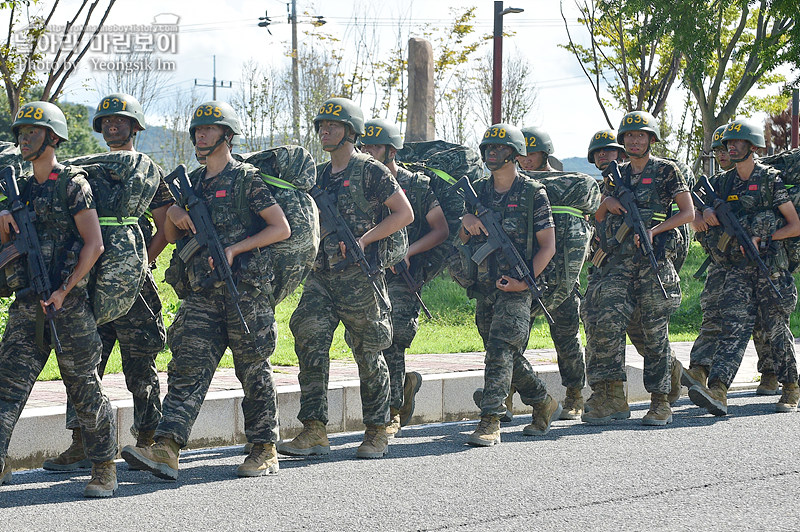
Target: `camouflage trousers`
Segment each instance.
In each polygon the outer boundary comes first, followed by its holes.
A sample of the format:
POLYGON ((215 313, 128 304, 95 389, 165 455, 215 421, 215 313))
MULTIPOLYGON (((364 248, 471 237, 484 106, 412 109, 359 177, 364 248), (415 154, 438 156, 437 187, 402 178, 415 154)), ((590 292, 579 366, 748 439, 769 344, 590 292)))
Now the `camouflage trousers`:
MULTIPOLYGON (((108 399, 103 393, 101 382, 96 370, 101 356, 101 343, 85 290, 74 288, 66 298, 63 306, 55 321, 63 351, 57 360, 67 395, 75 407, 87 456, 95 464, 113 459, 117 453, 115 416, 108 399)), ((50 349, 42 350, 36 344, 36 317, 40 304, 35 295, 15 299, 10 306, 7 323, 0 348, 0 458, 7 455, 9 440, 34 384, 49 357, 50 349)))
POLYGON ((670 389, 671 351, 668 335, 669 316, 680 306, 681 294, 678 276, 670 260, 662 260, 659 274, 669 297, 665 299, 647 260, 638 255, 617 260, 612 256, 604 267, 593 276, 587 291, 587 308, 583 314, 584 326, 587 336, 587 378, 590 385, 594 385, 602 381, 627 380, 624 368, 625 354, 625 336, 632 322, 641 324, 641 348, 637 348, 644 358, 644 386, 649 393, 668 393, 670 389))
MULTIPOLYGON (((580 321, 580 297, 574 289, 558 307, 549 311, 555 323, 549 325, 550 334, 557 354, 557 360, 563 387, 583 389, 585 382, 585 373, 584 352, 582 347, 579 333, 580 321)), ((534 301, 532 305, 531 325, 532 327, 534 317, 543 314, 539 305, 534 301)))
POLYGON ((699 338, 700 346, 692 351, 692 364, 710 367, 709 382, 719 381, 728 386, 732 383, 741 363, 747 343, 753 333, 755 322, 759 319, 769 347, 768 353, 779 381, 783 383, 796 382, 798 377, 794 347, 794 338, 789 327, 789 318, 797 303, 797 292, 792 275, 785 270, 773 275, 773 281, 784 298, 778 300, 768 283, 755 266, 743 267, 719 268, 723 273, 709 274, 701 299, 703 311, 703 323, 699 338))
POLYGON ((411 344, 418 330, 419 324, 419 314, 421 307, 400 276, 392 276, 388 278, 387 287, 392 307, 391 315, 393 336, 391 346, 384 350, 383 354, 389 370, 390 384, 390 407, 400 409, 403 405, 403 399, 404 379, 406 370, 405 363, 405 351, 411 344))
POLYGON ((532 298, 530 291, 516 292, 505 292, 488 287, 476 293, 476 312, 475 321, 486 351, 485 362, 484 392, 481 407, 481 416, 502 415, 506 412, 505 401, 512 385, 519 394, 523 403, 530 405, 544 401, 547 396, 547 389, 523 354, 530 334, 530 318, 532 298))
MULTIPOLYGON (((155 430, 161 417, 160 388, 155 360, 165 345, 166 333, 161 312, 162 306, 152 274, 148 268, 144 284, 140 294, 127 314, 111 322, 97 327, 103 346, 98 372, 102 379, 110 355, 116 342, 119 341, 122 367, 127 387, 133 396, 134 415, 132 433, 137 434, 141 430, 155 430)), ((68 400, 67 404, 66 427, 72 429, 79 427, 72 403, 68 400)))
POLYGON ((246 334, 234 306, 224 287, 191 292, 183 302, 166 336, 173 355, 168 368, 168 391, 163 403, 163 415, 156 431, 156 437, 171 437, 182 447, 186 444, 216 369, 227 347, 231 348, 236 375, 241 383, 244 395, 242 402, 245 432, 248 442, 257 443, 273 443, 277 441, 277 417, 276 394, 269 358, 275 349, 277 330, 273 311, 266 293, 240 284, 240 307, 251 334, 246 334))
MULTIPOLYGON (((351 266, 340 272, 327 271, 313 271, 306 279, 300 301, 290 320, 290 328, 295 338, 295 349, 299 363, 299 382, 301 390, 300 409, 297 418, 302 421, 313 420, 329 422, 327 397, 330 363, 330 349, 334 332, 340 322, 344 324, 346 341, 352 350, 359 372, 363 419, 365 424, 384 425, 388 422, 390 387, 388 366, 381 352, 392 343, 392 327, 390 311, 378 298, 371 283, 357 266, 351 266)), ((389 297, 381 275, 375 281, 385 300, 389 297)))

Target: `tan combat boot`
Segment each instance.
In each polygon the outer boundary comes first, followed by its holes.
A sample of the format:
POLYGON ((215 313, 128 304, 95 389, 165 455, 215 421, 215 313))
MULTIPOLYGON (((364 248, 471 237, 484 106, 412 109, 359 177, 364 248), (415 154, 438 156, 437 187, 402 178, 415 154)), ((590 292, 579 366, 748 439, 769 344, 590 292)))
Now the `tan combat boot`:
POLYGON ((171 438, 160 438, 153 446, 145 448, 125 446, 121 454, 123 459, 129 464, 140 469, 146 470, 158 477, 163 479, 175 481, 178 477, 178 466, 180 450, 180 445, 171 438))
POLYGON ((330 453, 330 445, 327 437, 325 424, 318 420, 303 420, 304 429, 290 442, 283 442, 278 444, 277 449, 278 453, 290 456, 326 455, 330 453))
POLYGON ((699 407, 707 409, 710 413, 716 416, 723 416, 727 415, 727 386, 719 381, 713 381, 708 387, 702 386, 692 386, 689 390, 689 397, 692 402, 699 407))
POLYGON ((92 467, 92 463, 86 456, 85 451, 83 446, 81 428, 72 429, 72 443, 66 450, 56 457, 44 461, 42 466, 45 470, 56 471, 75 471, 81 469, 88 469, 92 467))
POLYGON ((561 405, 548 394, 546 399, 542 402, 533 405, 532 423, 523 428, 523 435, 530 436, 536 436, 545 435, 549 432, 552 421, 558 419, 562 411, 561 405))
POLYGON ((0 485, 10 484, 12 479, 12 470, 11 466, 7 457, 5 458, 0 458, 0 464, 2 464, 2 467, 0 467, 0 485))
POLYGON ((783 392, 776 406, 776 412, 796 412, 798 408, 798 403, 800 400, 800 387, 796 381, 791 383, 783 383, 783 392))
POLYGON ((607 393, 607 381, 601 381, 591 386, 592 392, 589 398, 584 402, 584 414, 591 411, 595 406, 603 402, 607 393))
MULTIPOLYGON (((135 447, 146 448, 153 446, 155 443, 154 438, 155 430, 148 430, 146 431, 138 431, 137 436, 137 441, 135 447)), ((134 471, 142 470, 138 466, 130 464, 128 466, 129 470, 134 471)), ((125 446, 124 451, 126 447, 127 448, 134 448, 131 446, 125 446)))
POLYGON ((357 458, 365 458, 370 459, 383 457, 388 451, 388 437, 385 425, 367 425, 362 444, 358 448, 356 454, 357 458))
POLYGON ((420 373, 416 372, 409 372, 405 374, 403 397, 403 404, 399 410, 399 422, 400 426, 406 426, 412 417, 415 405, 415 397, 421 387, 422 381, 422 377, 420 373))
POLYGON ((685 367, 682 372, 681 381, 682 385, 690 389, 693 386, 707 387, 708 385, 707 381, 709 373, 708 367, 700 366, 695 366, 687 369, 685 367))
POLYGON ((653 393, 651 395, 651 404, 649 410, 642 419, 642 424, 646 426, 663 426, 667 424, 672 423, 673 419, 672 412, 667 394, 653 393))
POLYGON ((246 459, 237 469, 237 476, 242 477, 255 477, 270 474, 277 474, 279 470, 279 466, 277 454, 274 443, 254 443, 246 459))
POLYGON ((565 420, 576 420, 580 418, 584 410, 584 402, 583 397, 579 388, 567 388, 562 410, 558 419, 565 420))
POLYGON ((401 417, 400 410, 393 407, 390 410, 390 423, 386 427, 386 431, 389 438, 394 438, 396 434, 400 433, 401 427, 401 417))
POLYGON ((84 497, 93 498, 112 497, 118 487, 116 471, 116 465, 113 460, 97 463, 92 465, 92 476, 84 491, 84 497))
POLYGON ((680 399, 682 387, 681 381, 683 370, 682 364, 677 358, 673 358, 672 363, 670 383, 670 391, 667 396, 668 405, 673 405, 680 399))
POLYGON ((500 431, 500 417, 496 415, 490 415, 488 416, 482 416, 474 432, 468 437, 468 444, 476 446, 492 446, 501 442, 500 431))
POLYGON ((589 412, 585 412, 582 417, 582 421, 592 424, 601 425, 608 424, 615 420, 626 419, 630 417, 630 409, 625 396, 623 381, 607 381, 606 386, 606 393, 602 401, 594 407, 589 412))
POLYGON ((761 376, 760 383, 756 390, 756 395, 776 395, 780 393, 779 385, 776 373, 764 372, 761 376))

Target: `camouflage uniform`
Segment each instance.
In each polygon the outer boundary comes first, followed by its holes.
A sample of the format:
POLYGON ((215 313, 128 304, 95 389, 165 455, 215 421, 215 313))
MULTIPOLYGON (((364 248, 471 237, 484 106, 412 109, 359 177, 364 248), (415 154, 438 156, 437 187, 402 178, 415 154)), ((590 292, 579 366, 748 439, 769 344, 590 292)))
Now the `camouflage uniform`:
MULTIPOLYGON (((681 296, 679 279, 669 255, 659 258, 659 274, 669 297, 665 300, 648 260, 635 246, 632 231, 621 243, 613 239, 624 218, 609 212, 604 224, 609 256, 597 273, 596 281, 588 289, 591 306, 584 314, 584 323, 587 334, 587 351, 593 354, 587 358, 587 376, 590 385, 605 381, 624 381, 625 333, 638 309, 641 320, 644 350, 644 384, 647 392, 668 394, 670 390, 670 349, 668 335, 669 316, 679 307, 681 296)), ((686 182, 674 163, 651 156, 642 174, 631 175, 630 162, 620 166, 622 177, 629 182, 646 225, 653 227, 657 218, 666 216, 676 195, 687 190, 686 182)), ((606 185, 605 193, 614 196, 614 189, 606 185)))
MULTIPOLYGON (((339 270, 333 268, 345 259, 341 256, 338 238, 323 227, 321 245, 313 269, 306 280, 301 298, 290 320, 290 327, 295 339, 295 348, 300 368, 298 378, 301 389, 301 406, 297 418, 302 421, 316 420, 326 424, 328 420, 327 394, 329 375, 329 353, 334 331, 340 321, 345 325, 346 339, 358 364, 363 418, 366 425, 386 425, 389 413, 389 371, 381 351, 389 347, 392 341, 391 309, 379 300, 371 283, 357 265, 351 264, 339 270)), ((387 168, 371 159, 364 163, 361 177, 354 174, 359 154, 354 154, 345 170, 332 175, 329 163, 318 166, 318 183, 320 187, 336 195, 339 212, 357 238, 380 222, 378 214, 386 200, 401 189, 387 168), (373 213, 361 212, 348 189, 354 180, 359 180, 365 198, 372 208, 373 213)), ((377 275, 374 280, 384 301, 389 300, 383 275, 377 275)), ((376 260, 375 250, 378 246, 374 244, 364 250, 371 263, 376 260)))
MULTIPOLYGON (((504 292, 496 288, 495 283, 503 275, 513 275, 505 259, 495 252, 477 266, 477 281, 468 291, 469 296, 476 298, 476 324, 485 346, 485 381, 480 416, 504 415, 506 411, 505 401, 512 385, 526 405, 533 405, 547 400, 547 390, 523 354, 530 334, 530 317, 533 298, 529 290, 518 292, 504 292)), ((482 203, 499 215, 504 229, 524 259, 530 261, 538 248, 535 233, 555 226, 545 188, 524 176, 518 175, 508 192, 501 194, 495 193, 493 177, 474 182, 476 194, 482 203), (532 227, 534 234, 529 236, 529 212, 533 215, 532 227), (533 209, 529 208, 528 201, 533 201, 533 209), (533 246, 528 253, 529 242, 533 246)), ((485 235, 472 235, 469 242, 469 248, 476 249, 486 241, 485 235)))
MULTIPOLYGON (((240 294, 240 307, 251 334, 246 334, 224 283, 207 284, 211 272, 207 253, 197 252, 186 265, 190 289, 169 329, 167 340, 173 355, 169 365, 168 391, 163 403, 163 414, 154 438, 171 438, 181 446, 185 446, 217 366, 227 347, 232 350, 236 376, 242 384, 244 395, 242 406, 247 441, 254 443, 275 443, 277 439, 276 394, 269 359, 275 348, 277 331, 273 310, 269 301, 271 272, 268 248, 260 248, 237 256, 232 268, 240 294)), ((189 177, 196 192, 206 203, 223 248, 231 245, 257 232, 263 221, 258 213, 277 203, 253 166, 234 161, 215 177, 207 178, 203 166, 189 177), (247 187, 247 217, 233 205, 240 187, 247 187), (249 227, 243 218, 250 218, 249 227)))
MULTIPOLYGON (((162 306, 152 272, 148 269, 140 294, 127 314, 122 317, 97 327, 103 344, 101 361, 98 367, 98 373, 102 379, 109 358, 115 344, 119 340, 122 365, 127 387, 133 396, 134 408, 134 418, 131 432, 136 435, 141 431, 154 431, 161 417, 160 387, 155 361, 157 356, 165 346, 166 334, 161 311, 162 306)), ((175 202, 166 185, 161 179, 156 194, 149 206, 150 211, 175 202)), ((141 216, 139 223, 148 246, 153 235, 153 228, 146 216, 141 216)), ((67 401, 66 429, 79 428, 71 402, 67 401)), ((149 168, 158 168, 154 164, 149 168)))
MULTIPOLYGON (((420 305, 415 297, 401 277, 388 270, 385 272, 387 288, 392 309, 391 313, 393 337, 392 345, 383 351, 390 375, 390 406, 399 409, 403 406, 403 390, 405 371, 405 351, 411 344, 418 330, 420 305)), ((422 174, 413 174, 403 168, 398 168, 396 179, 411 203, 414 214, 414 222, 407 228, 410 244, 431 231, 425 216, 439 204, 430 187, 430 181, 422 174)), ((415 255, 411 260, 410 272, 417 282, 422 281, 415 255)))
MULTIPOLYGON (((797 303, 797 292, 792 275, 788 271, 788 261, 782 244, 773 241, 769 254, 764 259, 771 272, 771 278, 784 298, 778 299, 757 267, 746 260, 734 242, 726 251, 720 251, 716 244, 722 230, 715 227, 706 232, 707 247, 712 253, 717 268, 710 270, 704 289, 703 322, 700 335, 692 351, 691 366, 710 366, 709 383, 717 381, 729 387, 737 372, 756 320, 760 320, 778 380, 783 383, 796 382, 798 377, 794 349, 794 338, 789 327, 789 318, 797 303)), ((727 198, 743 226, 752 234, 765 239, 775 231, 782 216, 776 213, 778 206, 790 201, 779 173, 757 162, 748 181, 739 179, 735 169, 726 172, 712 182, 720 197, 727 198)))
MULTIPOLYGON (((59 369, 69 398, 75 406, 87 456, 94 464, 113 460, 117 452, 115 417, 108 399, 103 393, 100 381, 95 369, 100 361, 102 347, 93 313, 90 309, 85 278, 69 292, 55 320, 64 354, 58 357, 59 369)), ((49 266, 51 281, 56 287, 64 282, 76 264, 82 242, 72 217, 82 210, 95 208, 92 193, 84 174, 67 168, 53 173, 50 179, 39 185, 32 176, 22 187, 21 196, 29 198, 36 215, 34 222, 41 245, 44 262, 49 266), (61 179, 67 179, 65 204, 59 200, 57 185, 61 179)), ((42 310, 36 294, 28 294, 15 299, 9 309, 9 317, 0 347, 0 456, 6 456, 11 434, 32 389, 50 354, 50 348, 41 349, 35 340, 37 316, 42 310)))

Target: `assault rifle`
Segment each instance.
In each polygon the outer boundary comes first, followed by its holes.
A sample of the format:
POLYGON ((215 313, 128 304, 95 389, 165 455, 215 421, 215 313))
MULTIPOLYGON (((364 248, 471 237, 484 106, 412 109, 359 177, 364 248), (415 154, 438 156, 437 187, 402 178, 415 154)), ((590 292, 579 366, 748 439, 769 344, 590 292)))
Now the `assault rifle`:
MULTIPOLYGON (((0 258, 0 267, 4 266, 21 255, 25 255, 30 286, 17 292, 17 297, 23 296, 32 290, 42 302, 49 299, 53 292, 49 275, 49 271, 44 261, 38 236, 34 224, 35 216, 21 200, 13 166, 8 166, 2 172, 2 179, 5 183, 6 195, 9 201, 11 213, 17 225, 19 232, 16 236, 13 244, 7 247, 0 258)), ((55 323, 55 318, 58 312, 52 303, 45 308, 44 317, 48 323, 51 335, 51 340, 57 355, 62 356, 62 346, 59 340, 55 323)), ((42 337, 37 336, 37 342, 42 337)))
POLYGON ((759 251, 753 243, 750 235, 743 227, 727 202, 718 196, 706 176, 702 176, 698 182, 703 189, 708 200, 707 204, 714 209, 717 218, 722 226, 724 233, 718 246, 722 251, 734 237, 744 251, 745 257, 751 262, 756 264, 759 270, 780 299, 783 297, 770 278, 770 271, 759 255, 759 251))
POLYGON ((471 257, 476 264, 482 263, 489 255, 498 250, 502 253, 507 262, 511 265, 516 277, 526 283, 536 301, 541 308, 549 324, 553 324, 554 320, 547 310, 542 300, 543 292, 537 284, 528 266, 503 229, 498 215, 481 203, 469 180, 464 175, 453 187, 462 192, 466 203, 472 208, 488 232, 487 242, 480 247, 471 257))
POLYGON ((652 244, 648 236, 647 231, 633 192, 629 187, 625 185, 622 178, 616 161, 612 161, 602 173, 603 177, 607 177, 617 192, 615 196, 626 212, 623 214, 624 224, 638 236, 639 240, 639 248, 642 254, 649 259, 651 269, 656 277, 660 288, 665 299, 669 299, 658 272, 659 268, 654 252, 652 244))
POLYGON ((357 264, 371 283, 375 292, 387 308, 392 307, 386 299, 375 281, 380 276, 380 269, 370 264, 363 250, 338 210, 335 196, 315 184, 309 192, 319 209, 322 224, 329 234, 335 233, 339 241, 344 243, 346 250, 346 260, 339 262, 333 267, 333 271, 340 271, 351 264, 357 264))
POLYGON ((207 287, 211 287, 217 280, 224 282, 246 334, 250 334, 249 328, 245 320, 240 307, 240 296, 229 264, 223 247, 215 230, 212 219, 205 202, 196 195, 188 178, 185 164, 181 164, 172 172, 164 178, 170 190, 180 205, 184 205, 196 229, 196 233, 182 249, 179 254, 185 264, 202 246, 206 247, 214 265, 215 278, 211 277, 202 284, 207 287))
MULTIPOLYGON (((693 274, 693 278, 700 279, 705 273, 707 269, 713 261, 710 254, 708 255, 697 271, 693 274)), ((705 203, 697 194, 694 189, 690 191, 693 202, 696 209, 702 214, 704 210, 708 207, 705 203)), ((699 183, 694 186, 699 186, 699 183)))
POLYGON ((394 270, 402 279, 405 283, 408 289, 415 297, 428 319, 432 319, 432 315, 421 298, 420 292, 421 286, 416 283, 406 263, 405 259, 404 259, 394 266, 394 270))

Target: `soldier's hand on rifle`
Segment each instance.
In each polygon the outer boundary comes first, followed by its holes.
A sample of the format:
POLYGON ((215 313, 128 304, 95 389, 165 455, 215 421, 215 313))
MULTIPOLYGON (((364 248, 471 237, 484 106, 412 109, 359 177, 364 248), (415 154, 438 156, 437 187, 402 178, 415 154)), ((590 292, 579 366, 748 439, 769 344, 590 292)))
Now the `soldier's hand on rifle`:
POLYGON ((184 209, 177 205, 172 205, 167 211, 167 216, 171 223, 178 229, 182 231, 191 231, 192 234, 196 234, 196 229, 188 212, 184 209))
POLYGON ((0 211, 0 230, 5 236, 9 236, 12 230, 15 234, 19 234, 19 230, 11 212, 7 210, 2 210, 4 211, 0 211))
POLYGON ((703 211, 703 218, 706 223, 710 226, 719 226, 720 223, 713 208, 709 207, 703 211))
POLYGON ((607 210, 613 214, 618 215, 622 215, 627 213, 627 211, 622 205, 619 200, 611 196, 607 196, 603 201, 607 210))
MULTIPOLYGON (((403 259, 403 260, 405 263, 407 268, 410 268, 410 261, 408 255, 406 255, 403 259)), ((395 265, 394 265, 390 267, 390 270, 393 272, 391 273, 397 274, 397 272, 395 269, 395 265)))
MULTIPOLYGON (((340 240, 339 244, 340 250, 342 257, 342 258, 346 258, 347 254, 347 248, 344 242, 340 240)), ((364 244, 360 237, 357 241, 357 242, 362 251, 364 250, 366 246, 364 244)))
MULTIPOLYGON (((760 244, 762 239, 761 238, 757 236, 752 236, 751 239, 753 244, 757 250, 761 251, 760 246, 760 244)), ((743 255, 745 255, 745 251, 743 246, 740 246, 740 250, 743 255)))
MULTIPOLYGON (((653 241, 653 236, 652 229, 647 229, 647 236, 651 245, 652 245, 653 241)), ((640 242, 639 235, 635 233, 634 237, 634 241, 637 247, 640 247, 641 243, 640 242)))
POLYGON ((518 292, 528 290, 528 285, 524 281, 518 280, 508 276, 504 275, 496 281, 496 288, 502 291, 507 292, 518 292))
POLYGON ((704 220, 703 215, 699 210, 695 210, 695 216, 694 220, 690 224, 692 229, 696 232, 704 232, 708 230, 709 224, 704 220))
POLYGON ((469 235, 479 235, 481 232, 488 237, 489 233, 483 224, 477 216, 468 213, 463 216, 462 221, 462 225, 465 232, 469 235))
POLYGON ((57 312, 62 308, 63 302, 65 298, 67 293, 60 287, 53 292, 47 301, 40 301, 44 312, 47 312, 48 307, 52 305, 57 312))
MULTIPOLYGON (((232 267, 236 255, 231 246, 224 248, 224 250, 229 267, 232 267)), ((209 265, 213 271, 214 268, 214 263, 213 258, 209 256, 208 261, 209 259, 209 265)))

